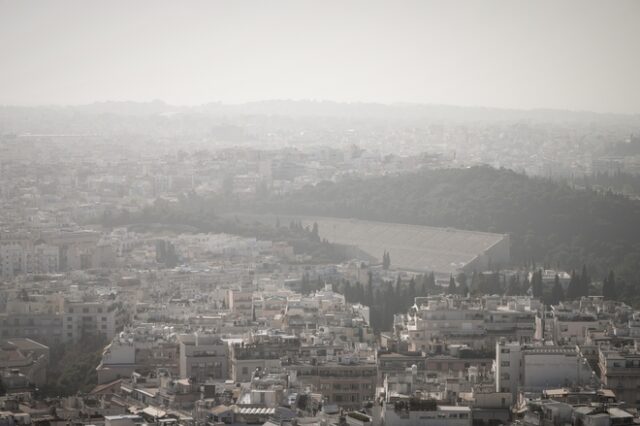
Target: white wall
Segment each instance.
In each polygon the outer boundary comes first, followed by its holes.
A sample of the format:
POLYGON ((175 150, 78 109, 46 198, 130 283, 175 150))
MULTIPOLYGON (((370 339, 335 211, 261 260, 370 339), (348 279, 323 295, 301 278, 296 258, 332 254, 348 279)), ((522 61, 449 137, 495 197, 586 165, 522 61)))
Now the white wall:
POLYGON ((472 426, 472 418, 470 409, 467 407, 440 407, 435 411, 415 411, 405 412, 401 415, 393 409, 393 405, 389 404, 384 411, 384 415, 383 426, 472 426), (462 416, 465 418, 460 418, 462 416))
POLYGON ((132 344, 127 344, 129 343, 122 344, 115 340, 105 351, 103 355, 102 361, 104 365, 113 364, 135 364, 135 346, 132 344))
POLYGON ((523 382, 524 389, 537 390, 553 387, 559 387, 578 382, 578 373, 580 378, 580 383, 586 384, 591 377, 591 368, 583 363, 578 364, 577 358, 575 354, 559 354, 542 353, 538 354, 525 354, 523 358, 524 373, 523 382))

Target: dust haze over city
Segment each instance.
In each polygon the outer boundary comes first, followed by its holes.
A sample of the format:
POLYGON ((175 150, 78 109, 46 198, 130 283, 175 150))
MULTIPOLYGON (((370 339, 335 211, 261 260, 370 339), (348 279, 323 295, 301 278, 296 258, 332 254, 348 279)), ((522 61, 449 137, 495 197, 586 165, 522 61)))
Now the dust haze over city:
POLYGON ((630 426, 640 423, 640 1, 462 1, 214 1, 0 1, 0 426, 247 426, 630 426))

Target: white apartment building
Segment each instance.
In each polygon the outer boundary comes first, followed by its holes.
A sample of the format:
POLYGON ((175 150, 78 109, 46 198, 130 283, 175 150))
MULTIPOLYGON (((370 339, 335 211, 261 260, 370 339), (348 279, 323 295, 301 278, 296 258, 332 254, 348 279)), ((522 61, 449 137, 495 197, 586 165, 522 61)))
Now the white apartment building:
POLYGON ((0 277, 5 278, 11 278, 20 274, 44 274, 57 272, 59 268, 59 251, 58 247, 46 244, 41 242, 35 245, 27 241, 23 242, 13 241, 9 242, 5 241, 0 241, 0 277))
POLYGON ((123 318, 123 312, 116 302, 111 301, 85 302, 65 301, 63 317, 62 323, 63 327, 62 333, 63 341, 68 342, 77 342, 85 335, 95 335, 102 334, 108 339, 112 339, 117 331, 122 326, 123 318))
POLYGON ((589 384, 593 381, 595 374, 586 360, 578 352, 575 347, 559 346, 524 346, 517 342, 507 342, 503 340, 496 344, 496 392, 510 392, 515 400, 518 391, 524 391, 539 392, 545 389, 556 387, 563 387, 572 385, 589 384))
POLYGON ((604 385, 615 392, 619 401, 624 401, 629 407, 640 408, 640 353, 632 349, 623 349, 617 350, 600 348, 599 353, 599 367, 602 380, 604 385))
POLYGON ((229 348, 227 343, 221 340, 218 336, 209 334, 194 333, 179 336, 179 369, 181 378, 194 378, 197 383, 203 383, 209 379, 218 380, 226 380, 229 376, 229 348))
POLYGON ((472 426, 472 411, 470 407, 460 406, 436 405, 435 401, 410 399, 406 398, 402 400, 393 400, 384 403, 381 415, 381 426, 472 426))
POLYGON ((519 300, 512 298, 503 303, 490 297, 474 299, 466 299, 447 296, 441 297, 416 298, 416 309, 414 314, 410 314, 406 323, 410 351, 429 351, 430 344, 436 339, 445 340, 451 344, 463 344, 475 349, 488 349, 493 347, 499 338, 507 336, 509 339, 526 343, 532 341, 535 331, 535 312, 525 303, 527 299, 519 300))

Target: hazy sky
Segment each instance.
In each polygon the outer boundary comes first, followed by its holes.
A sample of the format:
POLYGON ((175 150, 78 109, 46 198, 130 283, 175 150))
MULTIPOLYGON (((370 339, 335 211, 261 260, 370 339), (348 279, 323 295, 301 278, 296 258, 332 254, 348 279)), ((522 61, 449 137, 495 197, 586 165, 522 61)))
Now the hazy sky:
POLYGON ((84 103, 106 100, 162 100, 179 104, 195 104, 213 101, 234 102, 269 99, 324 99, 342 101, 410 102, 525 108, 543 107, 611 112, 640 113, 640 1, 541 0, 399 1, 284 1, 274 0, 188 1, 0 0, 0 104, 84 103))

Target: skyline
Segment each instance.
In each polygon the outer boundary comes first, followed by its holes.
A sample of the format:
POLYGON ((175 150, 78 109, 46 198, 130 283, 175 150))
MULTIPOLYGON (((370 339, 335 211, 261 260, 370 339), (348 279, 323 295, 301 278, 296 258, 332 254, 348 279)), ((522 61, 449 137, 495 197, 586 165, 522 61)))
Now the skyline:
POLYGON ((233 104, 274 99, 313 100, 358 103, 449 105, 523 110, 542 109, 640 114, 640 80, 634 75, 640 66, 640 29, 634 22, 640 14, 640 3, 632 1, 609 2, 587 1, 516 3, 498 0, 483 2, 362 2, 307 2, 278 1, 267 4, 245 1, 191 2, 94 2, 65 1, 53 3, 0 1, 0 54, 3 58, 0 85, 0 105, 74 105, 105 101, 150 101, 158 98, 172 105, 199 105, 211 102, 233 104))
POLYGON ((525 117, 529 114, 558 114, 611 117, 634 120, 640 118, 640 113, 626 112, 611 112, 580 109, 568 109, 545 107, 537 107, 525 108, 478 105, 469 105, 416 102, 342 101, 330 99, 262 99, 239 102, 227 102, 213 101, 190 104, 180 104, 167 102, 158 98, 147 100, 116 100, 108 99, 82 103, 73 103, 67 104, 61 103, 7 104, 0 103, 0 108, 12 108, 29 109, 34 108, 71 109, 80 112, 106 112, 120 115, 170 113, 212 112, 218 109, 217 113, 234 111, 241 114, 244 108, 249 108, 250 114, 269 114, 265 109, 278 105, 283 111, 277 109, 273 111, 274 115, 284 115, 293 113, 289 109, 297 105, 303 105, 307 108, 292 115, 328 115, 339 116, 345 114, 346 109, 353 111, 363 108, 363 115, 380 114, 383 108, 392 111, 420 111, 428 116, 428 111, 462 111, 494 113, 510 113, 525 117), (119 111, 117 109, 125 105, 135 109, 131 111, 126 108, 119 111), (136 112, 135 108, 144 108, 136 112), (339 108, 332 112, 331 108, 339 108), (150 110, 143 110, 148 106, 150 110), (154 112, 154 107, 159 110, 154 112), (372 112, 372 107, 376 113, 372 112))

